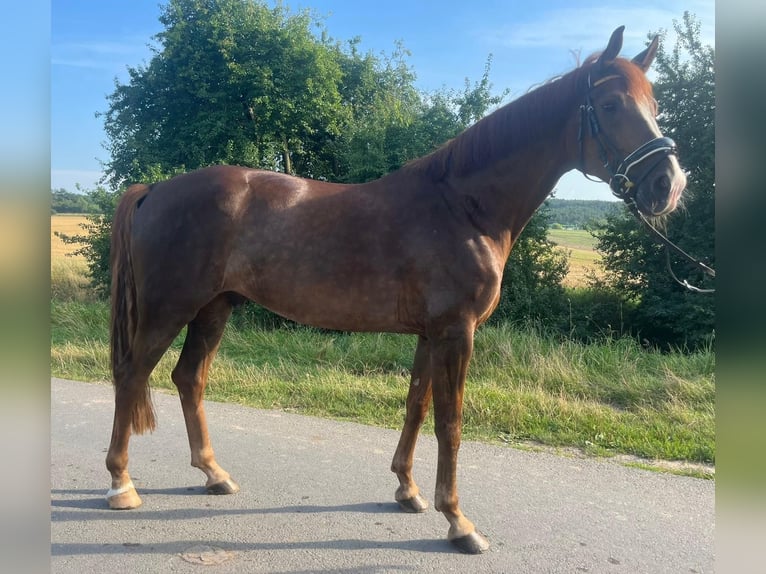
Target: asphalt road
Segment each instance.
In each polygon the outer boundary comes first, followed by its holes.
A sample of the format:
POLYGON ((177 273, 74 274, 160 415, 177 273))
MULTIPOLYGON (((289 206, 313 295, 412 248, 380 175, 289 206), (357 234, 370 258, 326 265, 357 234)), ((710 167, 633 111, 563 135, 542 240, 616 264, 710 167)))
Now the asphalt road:
MULTIPOLYGON (((714 569, 714 482, 625 467, 608 460, 572 458, 464 441, 460 451, 459 486, 462 508, 493 544, 489 552, 476 557, 457 553, 446 540, 447 521, 432 508, 420 515, 403 514, 392 499, 398 483, 389 468, 399 432, 227 404, 206 402, 213 444, 219 462, 243 487, 235 496, 204 495, 204 475, 189 465, 188 445, 178 397, 155 392, 159 428, 151 435, 133 437, 130 448, 132 478, 145 504, 132 511, 108 511, 104 496, 110 484, 104 461, 112 423, 113 394, 111 386, 51 379, 51 571, 56 573, 143 572, 287 573, 482 572, 527 573, 712 573, 714 569)), ((436 441, 425 433, 417 443, 415 477, 432 504, 436 461, 436 441)))

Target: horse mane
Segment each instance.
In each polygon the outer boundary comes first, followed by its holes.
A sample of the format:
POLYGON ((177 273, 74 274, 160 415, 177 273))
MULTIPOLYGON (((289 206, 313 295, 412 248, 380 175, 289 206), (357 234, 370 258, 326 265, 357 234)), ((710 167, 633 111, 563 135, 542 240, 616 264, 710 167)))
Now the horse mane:
MULTIPOLYGON (((573 109, 573 103, 583 101, 587 90, 588 74, 594 66, 599 54, 593 54, 581 65, 566 74, 552 78, 483 118, 432 153, 406 164, 405 169, 422 173, 435 182, 445 178, 448 173, 461 176, 491 164, 559 129, 573 109)), ((638 98, 652 98, 651 85, 640 68, 627 59, 619 58, 598 72, 599 76, 617 74, 624 78, 628 87, 628 93, 638 98)))

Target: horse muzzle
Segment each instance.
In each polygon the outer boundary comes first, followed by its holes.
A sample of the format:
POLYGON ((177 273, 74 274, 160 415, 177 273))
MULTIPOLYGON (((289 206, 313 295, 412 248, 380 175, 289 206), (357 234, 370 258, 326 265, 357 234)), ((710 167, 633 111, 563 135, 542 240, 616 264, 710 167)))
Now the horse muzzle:
POLYGON ((675 157, 677 153, 675 143, 671 138, 659 137, 644 144, 627 156, 618 166, 611 178, 609 184, 614 195, 627 202, 634 202, 640 211, 648 216, 656 217, 669 213, 675 209, 681 194, 686 185, 686 178, 675 157))

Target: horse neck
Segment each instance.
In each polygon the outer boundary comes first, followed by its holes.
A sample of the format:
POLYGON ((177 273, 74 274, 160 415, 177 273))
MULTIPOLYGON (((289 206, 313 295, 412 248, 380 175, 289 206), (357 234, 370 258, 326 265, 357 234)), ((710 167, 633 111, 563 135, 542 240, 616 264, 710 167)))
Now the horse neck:
POLYGON ((578 155, 576 139, 577 113, 584 90, 583 75, 579 68, 528 93, 481 120, 434 153, 412 163, 412 168, 433 180, 446 184, 454 201, 474 203, 482 218, 488 235, 503 236, 513 242, 536 210, 551 192, 555 184, 564 173, 576 167, 578 155))

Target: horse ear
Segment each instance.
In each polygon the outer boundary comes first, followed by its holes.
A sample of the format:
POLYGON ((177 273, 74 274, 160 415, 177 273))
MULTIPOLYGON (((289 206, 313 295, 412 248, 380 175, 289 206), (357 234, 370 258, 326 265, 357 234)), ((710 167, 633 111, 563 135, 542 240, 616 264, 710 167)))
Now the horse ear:
POLYGON ((643 51, 635 57, 633 58, 632 62, 641 68, 646 73, 650 67, 656 55, 659 44, 659 37, 657 34, 652 40, 649 46, 643 51))
POLYGON ((599 57, 597 63, 598 66, 603 66, 615 60, 619 54, 623 43, 623 33, 626 26, 619 26, 612 34, 606 49, 599 57))

